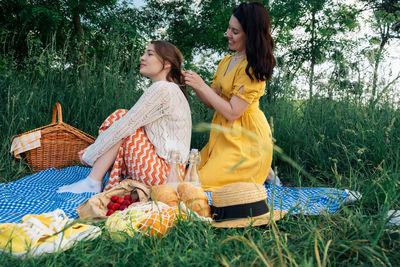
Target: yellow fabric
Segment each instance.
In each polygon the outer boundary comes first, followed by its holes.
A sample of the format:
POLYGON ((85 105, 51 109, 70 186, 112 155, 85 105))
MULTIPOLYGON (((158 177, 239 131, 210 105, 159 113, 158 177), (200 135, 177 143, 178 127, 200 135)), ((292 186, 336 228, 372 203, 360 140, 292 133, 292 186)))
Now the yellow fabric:
POLYGON ((259 98, 264 95, 265 87, 265 82, 261 82, 254 79, 252 81, 246 73, 247 60, 245 58, 233 68, 229 72, 225 74, 232 56, 231 55, 224 58, 219 64, 211 86, 216 89, 221 97, 229 102, 234 94, 250 104, 242 116, 232 123, 228 122, 220 113, 215 112, 212 122, 212 124, 235 130, 236 133, 212 130, 210 133, 209 142, 201 151, 201 163, 199 167, 199 172, 202 185, 205 191, 213 191, 224 185, 237 182, 251 182, 259 184, 263 184, 267 176, 271 165, 273 152, 272 136, 270 127, 264 114, 259 108, 259 98), (258 142, 251 137, 243 132, 247 130, 260 137, 258 142), (244 87, 243 93, 239 92, 240 87, 244 87), (237 167, 232 170, 235 165, 237 167))
POLYGON ((77 223, 73 224, 68 218, 62 210, 57 209, 55 211, 38 215, 29 214, 24 216, 20 223, 8 223, 0 224, 0 252, 10 252, 15 256, 23 256, 28 253, 34 256, 40 255, 44 253, 50 253, 67 249, 77 241, 90 237, 91 238, 97 237, 101 232, 99 227, 77 223))
POLYGON ((13 139, 11 147, 10 152, 14 154, 14 157, 20 159, 21 157, 19 154, 36 148, 41 146, 40 140, 41 136, 41 131, 40 130, 33 132, 29 133, 16 137, 13 139))

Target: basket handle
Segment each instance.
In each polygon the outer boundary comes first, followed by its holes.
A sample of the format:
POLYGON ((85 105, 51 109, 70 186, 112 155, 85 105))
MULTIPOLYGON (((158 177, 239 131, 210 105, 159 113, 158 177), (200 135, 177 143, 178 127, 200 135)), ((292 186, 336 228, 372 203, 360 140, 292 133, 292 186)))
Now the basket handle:
POLYGON ((62 123, 62 111, 61 104, 58 102, 56 102, 53 108, 52 119, 52 124, 57 122, 56 121, 57 116, 58 114, 58 123, 62 123))

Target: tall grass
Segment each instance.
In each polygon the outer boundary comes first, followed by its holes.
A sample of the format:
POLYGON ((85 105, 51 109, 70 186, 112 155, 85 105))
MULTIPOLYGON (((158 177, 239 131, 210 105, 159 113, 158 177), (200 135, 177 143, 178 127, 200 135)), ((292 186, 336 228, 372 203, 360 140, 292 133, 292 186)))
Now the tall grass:
MULTIPOLYGON (((388 231, 386 215, 388 210, 399 208, 399 176, 400 130, 399 111, 386 106, 373 109, 350 102, 321 99, 310 101, 291 101, 283 96, 270 103, 263 99, 260 105, 273 126, 276 143, 286 154, 311 175, 312 180, 294 168, 281 157, 275 157, 274 163, 283 182, 298 186, 325 186, 358 190, 364 195, 361 201, 342 207, 338 213, 319 216, 288 216, 274 224, 256 228, 236 229, 216 229, 205 223, 181 220, 163 239, 145 237, 138 235, 121 242, 113 241, 106 232, 97 240, 80 243, 64 253, 53 254, 35 259, 29 258, 22 261, 4 254, 0 256, 0 266, 20 265, 25 266, 55 265, 82 266, 105 265, 109 266, 142 265, 169 266, 249 266, 352 266, 395 266, 400 264, 399 241, 398 231, 388 231)), ((106 58, 87 58, 83 74, 70 64, 66 54, 67 48, 60 52, 51 47, 32 51, 25 68, 22 72, 11 60, 5 62, 0 74, 0 140, 0 182, 10 182, 31 173, 22 161, 13 160, 9 151, 12 136, 50 123, 52 105, 59 101, 63 107, 63 121, 96 136, 97 129, 107 115, 118 108, 130 108, 140 96, 147 81, 138 75, 137 62, 140 49, 132 50, 130 65, 119 61, 119 49, 111 50, 106 58)), ((207 110, 194 96, 190 94, 193 124, 211 121, 212 112, 207 110)), ((192 147, 200 148, 207 142, 208 134, 203 132, 193 132, 192 147)), ((104 222, 97 222, 99 226, 104 227, 104 222)))
MULTIPOLYGON (((331 185, 354 186, 355 181, 351 180, 352 176, 358 174, 367 177, 382 169, 383 165, 388 166, 398 173, 400 131, 399 110, 388 108, 373 109, 349 102, 338 102, 327 99, 315 99, 311 101, 303 101, 289 102, 284 99, 280 99, 273 106, 269 105, 265 112, 269 116, 273 118, 276 142, 291 158, 300 163, 310 172, 319 177, 320 185, 331 185)), ((281 165, 278 158, 276 163, 283 168, 282 173, 290 172, 290 166, 281 165)))

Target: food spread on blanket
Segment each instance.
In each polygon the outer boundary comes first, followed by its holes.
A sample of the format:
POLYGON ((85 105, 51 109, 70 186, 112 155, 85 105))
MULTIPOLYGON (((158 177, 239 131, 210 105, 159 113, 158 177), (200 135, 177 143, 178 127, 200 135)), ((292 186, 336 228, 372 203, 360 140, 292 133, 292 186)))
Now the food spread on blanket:
POLYGON ((116 212, 107 218, 106 227, 113 238, 120 239, 124 239, 126 235, 132 236, 136 233, 142 233, 146 235, 160 237, 168 232, 175 223, 182 212, 176 207, 171 207, 161 202, 148 201, 150 202, 140 203, 131 206, 125 210, 116 212))
POLYGON ((172 207, 177 207, 179 204, 179 198, 177 192, 174 188, 169 185, 158 185, 153 187, 152 186, 150 195, 151 199, 158 202, 162 202, 172 207))
MULTIPOLYGON (((156 236, 162 236, 169 231, 179 217, 188 218, 193 218, 206 219, 210 219, 210 192, 204 192, 202 188, 195 185, 195 177, 192 179, 190 174, 197 173, 197 163, 198 157, 194 152, 189 159, 189 167, 186 173, 184 181, 177 179, 178 181, 175 188, 170 185, 163 185, 153 186, 152 189, 143 187, 139 182, 130 180, 124 180, 116 187, 109 191, 98 194, 92 197, 103 195, 94 205, 102 212, 103 216, 107 214, 106 227, 114 237, 116 233, 122 231, 131 236, 139 232, 147 235, 156 236), (146 197, 139 197, 140 193, 144 193, 146 197), (148 201, 150 196, 153 201, 148 201), (136 183, 129 187, 130 183, 136 183), (192 217, 194 213, 196 217, 192 217)), ((338 198, 337 189, 329 193, 327 189, 321 190, 320 195, 318 192, 318 201, 312 201, 320 203, 318 211, 327 205, 325 200, 322 204, 322 198, 321 193, 331 203, 331 194, 338 198)), ((301 201, 308 204, 310 195, 314 196, 315 194, 308 193, 307 189, 301 188, 295 195, 293 200, 297 203, 299 198, 307 198, 307 201, 301 201)), ((179 177, 183 177, 177 165, 173 169, 179 177)), ((274 194, 266 187, 267 192, 269 196, 274 194)), ((273 192, 276 194, 281 188, 277 187, 273 192)), ((286 201, 274 201, 284 205, 286 201)), ((285 195, 285 200, 291 200, 291 199, 285 195)), ((289 203, 291 207, 283 208, 288 209, 294 206, 289 203)), ((74 177, 68 174, 66 177, 74 177)), ((282 190, 290 190, 286 188, 282 188, 282 190)), ((292 197, 294 189, 291 189, 292 197)), ((176 165, 181 164, 178 160, 176 165)), ((274 198, 267 197, 269 200, 274 198)))
POLYGON ((131 236, 136 232, 140 225, 141 220, 144 219, 145 214, 141 211, 136 209, 131 209, 125 213, 120 212, 114 213, 108 218, 105 225, 110 233, 112 238, 119 239, 124 239, 124 236, 119 232, 124 232, 131 236))
POLYGON ((128 194, 124 196, 113 195, 110 200, 110 201, 107 206, 108 210, 106 216, 110 216, 111 215, 117 210, 124 210, 129 207, 132 203, 135 203, 140 199, 136 198, 132 198, 131 194, 128 194))
POLYGON ((208 203, 208 198, 206 194, 203 189, 192 184, 188 183, 179 183, 177 191, 168 185, 161 185, 152 187, 151 195, 151 199, 155 201, 164 203, 172 207, 176 207, 179 205, 179 201, 182 201, 187 207, 201 216, 206 217, 210 217, 210 207, 208 203))
POLYGON ((153 186, 151 190, 151 199, 157 202, 161 202, 173 207, 178 207, 181 200, 185 204, 187 208, 197 213, 199 216, 210 217, 210 207, 208 203, 208 197, 201 187, 200 181, 197 168, 200 162, 200 152, 196 149, 192 149, 189 156, 189 166, 183 181, 179 167, 177 167, 181 160, 178 151, 171 151, 168 161, 170 165, 170 171, 166 185, 161 185, 153 186))
POLYGON ((171 151, 168 161, 170 165, 170 169, 167 184, 152 186, 150 196, 153 201, 133 204, 129 194, 125 196, 112 196, 107 206, 108 209, 106 227, 113 238, 124 239, 124 233, 131 236, 139 232, 152 236, 161 236, 168 232, 177 219, 177 215, 180 214, 185 218, 184 211, 189 210, 201 217, 210 217, 211 213, 207 195, 201 187, 197 171, 197 167, 200 156, 198 150, 193 149, 190 154, 189 166, 187 174, 184 182, 179 166, 181 158, 178 151, 171 151), (184 203, 184 210, 179 208, 180 203, 184 203))
POLYGON ((195 212, 201 216, 205 217, 209 217, 211 216, 211 212, 210 207, 208 203, 208 198, 206 194, 202 188, 200 187, 194 186, 193 184, 185 183, 181 183, 178 187, 178 193, 182 202, 184 202, 186 206, 187 207, 195 212))

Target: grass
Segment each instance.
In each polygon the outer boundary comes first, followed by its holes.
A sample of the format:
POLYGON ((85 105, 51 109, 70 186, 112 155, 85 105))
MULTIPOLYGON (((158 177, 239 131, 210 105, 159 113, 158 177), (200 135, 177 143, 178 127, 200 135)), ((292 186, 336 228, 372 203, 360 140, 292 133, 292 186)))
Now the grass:
MULTIPOLYGON (((105 231, 98 240, 81 242, 66 252, 22 260, 4 254, 0 256, 0 266, 62 266, 114 266, 137 265, 172 266, 385 266, 398 266, 400 262, 400 241, 398 232, 388 230, 386 214, 389 209, 399 209, 400 145, 400 132, 399 111, 391 107, 389 102, 373 109, 347 100, 337 101, 326 99, 315 99, 311 101, 291 101, 286 97, 282 97, 271 103, 261 100, 261 107, 273 126, 276 143, 284 153, 310 175, 306 176, 279 154, 273 160, 283 182, 298 186, 317 186, 347 188, 360 191, 363 195, 361 201, 342 207, 337 213, 320 216, 288 216, 274 224, 256 228, 236 229, 217 229, 203 222, 181 221, 162 239, 145 237, 138 235, 121 242, 111 239, 104 228, 104 222, 96 222, 105 231)), ((19 71, 10 60, 0 74, 0 162, 0 183, 11 182, 31 173, 23 161, 13 160, 9 151, 12 136, 50 123, 52 106, 57 101, 63 105, 63 121, 95 136, 99 125, 106 116, 117 108, 129 108, 139 97, 146 81, 138 76, 137 69, 124 67, 117 59, 118 52, 110 53, 106 59, 88 59, 84 77, 73 68, 64 68, 66 59, 49 49, 32 55, 25 71, 19 71)), ((205 109, 192 94, 189 98, 192 110, 193 125, 211 121, 212 112, 205 109)), ((192 147, 201 148, 207 141, 208 135, 204 132, 193 132, 192 147)))

